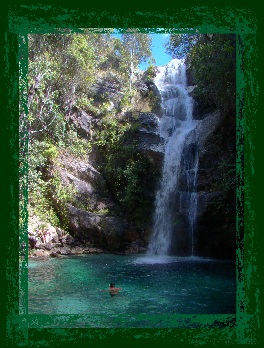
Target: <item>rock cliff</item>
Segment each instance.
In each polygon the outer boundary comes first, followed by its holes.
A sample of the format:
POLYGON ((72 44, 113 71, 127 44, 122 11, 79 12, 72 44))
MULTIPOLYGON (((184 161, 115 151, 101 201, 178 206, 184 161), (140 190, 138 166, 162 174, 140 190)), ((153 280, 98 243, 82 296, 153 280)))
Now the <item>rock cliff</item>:
MULTIPOLYGON (((101 171, 103 160, 102 155, 94 142, 91 152, 81 158, 64 149, 60 151, 58 157, 46 177, 51 177, 56 171, 63 188, 71 187, 73 193, 68 203, 62 208, 61 204, 52 196, 50 198, 60 219, 66 224, 66 228, 70 234, 62 230, 64 235, 72 236, 62 240, 55 227, 43 222, 33 223, 34 218, 29 221, 29 244, 32 249, 31 255, 41 257, 49 255, 54 256, 60 254, 79 254, 83 252, 97 252, 102 251, 107 252, 136 253, 145 251, 151 226, 144 228, 135 221, 125 214, 119 199, 111 189, 111 180, 105 178, 101 171)), ((134 112, 136 113, 127 113, 122 116, 126 122, 137 125, 132 139, 124 140, 124 146, 134 147, 135 154, 139 155, 155 168, 160 168, 162 164, 163 151, 162 142, 157 132, 158 122, 158 117, 152 113, 134 112)), ((88 140, 92 140, 94 132, 101 128, 97 118, 89 115, 84 111, 76 111, 69 118, 77 131, 79 136, 88 140)), ((155 197, 155 185, 157 179, 149 180, 145 190, 142 194, 152 205, 155 197)), ((146 220, 151 220, 149 215, 146 220)), ((149 211, 151 207, 145 207, 149 211)))
MULTIPOLYGON (((95 142, 90 153, 82 157, 76 157, 65 149, 60 152, 54 167, 64 187, 72 186, 74 194, 65 206, 67 217, 57 201, 53 198, 53 204, 60 219, 66 221, 68 233, 32 217, 29 221, 29 242, 32 256, 51 256, 97 252, 139 253, 145 251, 152 231, 152 218, 155 196, 164 154, 164 143, 158 132, 159 119, 162 113, 157 106, 157 113, 136 111, 124 113, 121 117, 127 122, 137 125, 132 138, 124 139, 123 147, 133 147, 133 157, 146 161, 149 173, 141 172, 140 208, 146 216, 140 224, 136 220, 136 205, 132 206, 126 211, 122 205, 122 197, 118 196, 111 186, 111 178, 104 176, 104 154, 99 152, 95 142)), ((174 197, 175 211, 175 222, 177 234, 173 240, 175 253, 185 255, 190 253, 189 230, 184 194, 188 191, 187 172, 193 170, 186 165, 189 156, 198 155, 199 166, 196 185, 197 199, 197 216, 195 224, 195 254, 203 256, 234 258, 236 238, 235 222, 236 218, 235 175, 235 110, 223 113, 213 110, 209 112, 195 101, 194 117, 199 123, 196 136, 199 140, 195 148, 191 138, 183 154, 179 187, 174 197)), ((95 134, 101 126, 99 118, 77 109, 69 116, 69 122, 75 127, 79 136, 92 142, 95 134)), ((102 95, 113 96, 113 108, 119 108, 120 94, 117 81, 114 85, 107 83, 94 86, 98 104, 102 95)), ((151 85, 152 90, 158 95, 158 91, 151 85)), ((189 94, 196 87, 189 87, 189 94)))
POLYGON ((222 112, 218 110, 213 110, 208 114, 201 104, 199 106, 194 99, 194 118, 198 123, 195 136, 198 140, 196 144, 190 138, 183 153, 181 167, 181 172, 179 180, 179 187, 174 197, 175 211, 175 233, 172 241, 174 245, 173 252, 180 255, 187 255, 191 253, 190 234, 190 229, 188 197, 193 189, 189 187, 188 181, 194 171, 194 167, 190 167, 190 163, 195 163, 194 157, 198 155, 198 167, 195 191, 196 193, 197 205, 196 218, 194 222, 194 254, 201 256, 234 259, 236 254, 236 115, 234 109, 230 109, 226 112, 222 112))

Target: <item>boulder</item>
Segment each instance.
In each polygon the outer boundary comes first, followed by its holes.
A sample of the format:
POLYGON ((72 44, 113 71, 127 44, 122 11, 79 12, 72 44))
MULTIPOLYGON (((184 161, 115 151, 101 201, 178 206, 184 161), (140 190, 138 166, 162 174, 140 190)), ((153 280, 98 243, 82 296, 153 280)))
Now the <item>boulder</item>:
POLYGON ((134 254, 145 253, 146 251, 146 245, 141 241, 143 240, 137 240, 133 242, 132 242, 130 246, 125 250, 125 254, 127 255, 130 254, 134 254))
POLYGON ((56 226, 56 230, 58 237, 58 242, 55 243, 57 243, 62 240, 67 233, 62 229, 57 227, 56 226))
POLYGON ((61 241, 63 241, 61 242, 69 245, 70 245, 74 244, 75 240, 70 234, 68 234, 64 237, 63 237, 61 241))
POLYGON ((69 119, 72 124, 74 124, 75 128, 76 128, 78 135, 84 138, 91 139, 93 133, 91 125, 92 119, 92 117, 87 114, 84 110, 77 110, 76 112, 71 115, 70 115, 69 119))
POLYGON ((53 248, 53 244, 50 242, 46 243, 44 243, 43 246, 43 248, 47 250, 51 250, 53 248))
POLYGON ((47 250, 37 249, 38 250, 34 249, 33 249, 29 255, 29 257, 34 258, 45 259, 49 257, 49 252, 47 250))
POLYGON ((91 244, 99 246, 107 250, 116 250, 120 248, 124 242, 123 234, 125 229, 124 223, 122 219, 118 217, 109 216, 101 214, 95 214, 76 208, 69 204, 67 205, 69 212, 70 228, 75 238, 82 243, 90 242, 91 244))
POLYGON ((84 249, 80 247, 76 246, 76 247, 71 248, 71 253, 77 255, 83 254, 84 253, 84 249))
POLYGON ((64 246, 65 247, 61 247, 58 252, 59 253, 62 255, 68 255, 72 254, 71 249, 70 247, 64 246))
POLYGON ((50 257, 57 258, 55 257, 59 257, 58 253, 53 251, 50 252, 50 257))
POLYGON ((82 252, 85 254, 98 254, 105 253, 102 249, 98 248, 90 248, 86 249, 82 252))

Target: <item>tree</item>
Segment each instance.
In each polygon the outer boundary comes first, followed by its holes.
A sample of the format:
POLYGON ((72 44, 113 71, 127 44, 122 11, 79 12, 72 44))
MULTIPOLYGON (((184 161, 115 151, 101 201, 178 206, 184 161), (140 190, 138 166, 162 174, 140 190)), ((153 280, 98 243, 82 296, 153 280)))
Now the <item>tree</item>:
POLYGON ((129 77, 129 90, 131 93, 132 85, 134 80, 135 70, 141 62, 145 62, 147 59, 152 57, 151 48, 152 39, 150 35, 133 31, 132 29, 131 33, 123 34, 122 37, 123 48, 124 58, 127 60, 129 68, 128 67, 129 77))
POLYGON ((189 51, 193 48, 195 44, 198 40, 201 35, 197 34, 171 34, 169 38, 169 41, 165 44, 166 52, 171 55, 175 58, 181 59, 185 58, 189 51))
POLYGON ((197 45, 208 43, 214 38, 215 34, 200 34, 196 33, 198 34, 171 34, 169 38, 169 40, 165 45, 165 46, 167 53, 171 54, 174 58, 183 59, 191 52, 193 48, 197 45))
POLYGON ((185 57, 188 68, 192 71, 194 78, 194 82, 197 87, 193 93, 202 103, 214 108, 218 108, 221 110, 228 110, 235 107, 236 83, 236 39, 234 34, 197 34, 193 35, 185 34, 172 34, 169 42, 167 46, 167 51, 175 57, 180 58, 185 57))

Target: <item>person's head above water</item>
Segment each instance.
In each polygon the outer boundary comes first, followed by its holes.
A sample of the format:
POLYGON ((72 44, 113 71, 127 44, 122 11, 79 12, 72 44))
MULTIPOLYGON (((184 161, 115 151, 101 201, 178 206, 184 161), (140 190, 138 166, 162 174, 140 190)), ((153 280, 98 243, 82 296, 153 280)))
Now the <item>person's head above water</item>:
POLYGON ((110 283, 109 286, 110 288, 114 288, 115 286, 115 284, 114 283, 110 283))

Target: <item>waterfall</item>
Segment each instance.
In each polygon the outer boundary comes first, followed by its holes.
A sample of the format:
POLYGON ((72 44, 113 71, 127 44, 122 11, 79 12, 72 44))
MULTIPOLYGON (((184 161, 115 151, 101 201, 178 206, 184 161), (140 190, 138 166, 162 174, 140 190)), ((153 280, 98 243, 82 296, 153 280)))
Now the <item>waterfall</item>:
MULTIPOLYGON (((164 160, 160 185, 157 191, 155 200, 154 229, 148 248, 148 253, 152 255, 168 255, 170 252, 172 235, 176 233, 175 228, 175 209, 180 210, 180 206, 175 206, 175 198, 179 183, 179 176, 182 169, 181 165, 184 163, 183 153, 187 145, 195 143, 196 133, 196 121, 192 119, 192 99, 188 94, 187 89, 186 68, 184 62, 178 59, 174 59, 163 67, 159 67, 155 82, 161 94, 162 101, 163 115, 160 121, 159 128, 160 136, 164 138, 165 147, 164 160)), ((191 250, 192 256, 194 252, 194 231, 196 218, 197 204, 197 196, 195 192, 198 162, 197 150, 193 157, 185 163, 187 187, 186 192, 185 203, 188 207, 187 219, 189 223, 191 250)))
MULTIPOLYGON (((193 151, 189 151, 188 155, 183 157, 184 159, 184 170, 186 174, 187 191, 180 194, 180 202, 182 203, 183 199, 186 203, 186 207, 188 222, 190 232, 191 242, 191 254, 193 257, 195 252, 194 248, 195 244, 194 237, 195 228, 196 224, 197 208, 197 194, 196 189, 198 166, 198 155, 197 146, 194 146, 193 147, 193 151)), ((196 133, 194 129, 192 140, 194 145, 196 145, 197 141, 198 141, 196 133)), ((180 210, 183 212, 183 209, 180 210)))

